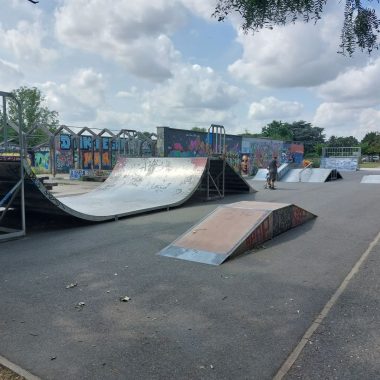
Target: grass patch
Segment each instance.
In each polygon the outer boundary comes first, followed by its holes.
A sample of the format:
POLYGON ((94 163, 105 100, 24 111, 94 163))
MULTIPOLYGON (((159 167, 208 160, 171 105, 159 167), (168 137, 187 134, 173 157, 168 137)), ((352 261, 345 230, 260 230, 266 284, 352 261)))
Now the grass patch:
POLYGON ((365 163, 360 163, 360 167, 363 168, 380 168, 380 162, 363 162, 365 163))
POLYGON ((19 375, 15 373, 9 369, 1 365, 0 366, 0 380, 26 380, 24 377, 19 375))

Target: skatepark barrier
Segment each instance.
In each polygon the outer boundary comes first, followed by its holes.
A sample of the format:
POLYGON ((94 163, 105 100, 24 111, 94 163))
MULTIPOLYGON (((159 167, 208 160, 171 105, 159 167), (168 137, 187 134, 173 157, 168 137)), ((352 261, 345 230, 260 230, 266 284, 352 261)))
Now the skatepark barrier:
POLYGON ((288 230, 304 223, 317 216, 293 204, 273 203, 247 201, 234 203, 220 206, 171 244, 158 253, 162 256, 214 265, 220 265, 227 259, 258 247, 264 242, 288 230))
MULTIPOLYGON (((220 198, 226 193, 239 192, 248 193, 254 191, 246 181, 223 160, 204 157, 184 158, 139 158, 119 157, 117 164, 108 179, 93 190, 85 194, 70 196, 55 197, 34 174, 26 160, 21 160, 25 173, 25 193, 26 211, 69 216, 90 221, 116 220, 120 217, 179 206, 188 200, 197 191, 201 190, 209 194, 217 193, 220 198), (221 180, 220 168, 224 168, 225 180, 221 180), (207 190, 207 177, 212 177, 209 181, 207 190), (220 188, 224 188, 222 194, 220 188)), ((19 180, 20 160, 16 161, 0 162, 0 200, 19 180)))

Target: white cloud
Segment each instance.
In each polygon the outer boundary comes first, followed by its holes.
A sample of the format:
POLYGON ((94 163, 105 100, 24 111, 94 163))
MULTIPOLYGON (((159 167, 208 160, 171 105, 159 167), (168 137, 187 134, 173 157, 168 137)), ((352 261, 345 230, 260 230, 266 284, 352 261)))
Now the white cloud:
POLYGON ((318 95, 327 102, 335 102, 344 103, 353 107, 367 107, 380 105, 380 58, 369 62, 369 64, 363 67, 357 68, 353 68, 345 72, 338 75, 335 79, 320 86, 317 90, 318 95))
MULTIPOLYGON (((229 67, 230 72, 237 78, 247 81, 255 86, 271 88, 302 87, 316 86, 333 79, 346 67, 355 65, 364 60, 359 54, 354 60, 337 54, 341 24, 336 21, 342 18, 343 10, 342 5, 336 5, 334 9, 326 9, 323 18, 316 24, 299 22, 282 27, 276 27, 272 30, 265 29, 252 35, 239 32, 237 40, 243 47, 243 56, 229 67)), ((240 20, 235 20, 237 30, 239 25, 240 20)))
POLYGON ((173 0, 142 0, 134 2, 128 2, 121 0, 114 0, 110 6, 105 6, 103 0, 64 0, 63 5, 55 12, 56 24, 56 35, 60 42, 68 46, 98 54, 108 59, 122 63, 132 74, 156 81, 160 81, 170 77, 173 66, 180 56, 167 35, 175 30, 183 21, 185 17, 185 9, 180 2, 173 0))
POLYGON ((203 18, 205 20, 211 22, 216 22, 216 19, 211 17, 211 16, 215 9, 217 1, 215 0, 181 0, 184 6, 198 16, 203 18))
POLYGON ((102 74, 96 72, 91 68, 77 70, 65 83, 60 84, 50 81, 40 84, 40 86, 46 95, 46 99, 50 108, 58 111, 60 115, 60 119, 66 123, 92 120, 96 115, 96 111, 98 107, 103 106, 105 99, 105 90, 106 84, 102 74))
POLYGON ((136 96, 137 92, 137 87, 133 86, 132 86, 129 91, 118 91, 116 95, 117 98, 132 98, 136 96))
POLYGON ((266 120, 295 118, 299 116, 303 109, 303 105, 296 101, 282 101, 274 97, 267 97, 260 100, 260 102, 254 102, 250 105, 249 112, 249 116, 251 119, 262 120, 266 120))
POLYGON ((314 123, 321 127, 326 128, 329 134, 342 135, 353 135, 358 138, 362 138, 367 132, 380 130, 380 111, 376 108, 380 108, 379 88, 380 90, 380 58, 370 60, 367 65, 359 68, 352 68, 338 75, 335 79, 324 84, 316 88, 316 92, 324 101, 317 109, 314 118, 314 123))
POLYGON ((10 62, 0 59, 0 75, 1 91, 11 91, 16 88, 20 86, 24 76, 19 67, 19 66, 10 62))
POLYGON ((170 119, 177 118, 181 120, 204 121, 211 122, 217 119, 219 121, 226 118, 230 108, 234 106, 242 97, 243 93, 240 89, 227 83, 210 68, 197 65, 188 65, 178 69, 167 83, 158 86, 153 90, 145 95, 145 100, 143 104, 144 110, 170 119))
POLYGON ((54 61, 59 56, 56 50, 43 47, 42 43, 45 33, 39 22, 18 21, 17 28, 5 30, 0 24, 0 48, 3 48, 12 53, 17 60, 30 65, 38 65, 42 63, 48 63, 54 61))
POLYGON ((342 103, 322 103, 317 109, 314 117, 313 124, 319 127, 325 128, 328 136, 334 135, 339 136, 349 136, 351 135, 361 140, 367 132, 376 131, 380 131, 380 111, 373 108, 354 108, 342 103))

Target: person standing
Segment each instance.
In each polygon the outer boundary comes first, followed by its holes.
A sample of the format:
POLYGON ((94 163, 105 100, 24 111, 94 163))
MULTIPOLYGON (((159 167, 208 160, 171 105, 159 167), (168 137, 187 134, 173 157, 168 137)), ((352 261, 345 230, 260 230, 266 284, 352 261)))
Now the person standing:
POLYGON ((278 167, 277 156, 274 156, 270 163, 269 164, 269 188, 271 189, 275 189, 274 184, 277 178, 277 169, 278 167))

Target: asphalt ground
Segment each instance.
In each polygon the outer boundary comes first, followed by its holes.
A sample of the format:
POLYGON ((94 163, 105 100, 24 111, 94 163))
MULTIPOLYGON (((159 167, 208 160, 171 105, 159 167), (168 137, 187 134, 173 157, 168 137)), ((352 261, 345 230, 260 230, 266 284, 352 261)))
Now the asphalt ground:
POLYGON ((127 218, 114 222, 86 225, 71 225, 68 221, 41 228, 32 219, 29 234, 23 239, 0 243, 0 355, 42 379, 269 379, 273 378, 363 254, 367 252, 368 256, 302 350, 294 364, 284 376, 288 379, 380 379, 379 340, 379 244, 367 250, 379 233, 380 185, 360 184, 361 177, 367 172, 343 173, 344 180, 327 183, 279 183, 277 191, 264 190, 262 181, 253 183, 259 193, 227 197, 222 201, 206 202, 191 202, 179 208, 127 218), (241 200, 249 200, 294 203, 318 215, 317 219, 289 231, 264 244, 262 248, 230 260, 218 267, 161 257, 157 253, 221 203, 229 203, 241 200), (120 297, 130 296, 130 302, 120 302, 120 297), (78 284, 72 288, 65 288, 70 284, 78 284))

